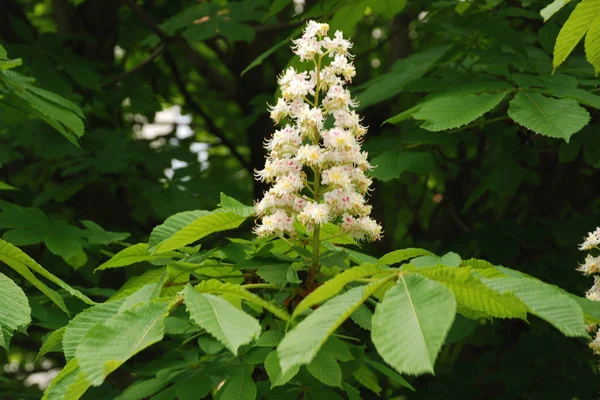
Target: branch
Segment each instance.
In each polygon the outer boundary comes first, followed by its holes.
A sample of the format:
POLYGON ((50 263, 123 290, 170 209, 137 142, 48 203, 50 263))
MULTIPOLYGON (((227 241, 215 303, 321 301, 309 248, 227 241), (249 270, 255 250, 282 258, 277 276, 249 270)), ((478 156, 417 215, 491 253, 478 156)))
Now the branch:
POLYGON ((199 104, 195 102, 193 98, 187 89, 185 83, 175 62, 168 48, 165 52, 164 57, 165 61, 172 72, 176 85, 183 96, 186 104, 190 109, 201 116, 204 120, 209 131, 215 136, 220 139, 223 144, 229 149, 232 154, 242 165, 242 166, 252 174, 253 170, 249 162, 238 152, 236 144, 230 140, 220 128, 214 124, 209 115, 201 108, 199 104))
POLYGON ((124 72, 121 74, 102 84, 101 87, 104 88, 112 85, 116 83, 121 81, 130 75, 136 72, 142 68, 146 65, 150 63, 164 52, 166 48, 166 43, 162 42, 159 46, 157 46, 154 50, 148 57, 138 64, 129 70, 124 72))

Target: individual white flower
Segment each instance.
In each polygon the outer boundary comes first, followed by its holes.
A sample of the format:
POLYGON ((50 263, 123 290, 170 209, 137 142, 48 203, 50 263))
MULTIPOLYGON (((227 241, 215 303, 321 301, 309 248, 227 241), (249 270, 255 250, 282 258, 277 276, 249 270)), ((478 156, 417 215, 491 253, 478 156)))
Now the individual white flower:
POLYGON ((326 96, 323 100, 323 105, 326 110, 331 113, 332 112, 341 109, 346 110, 350 107, 357 107, 358 103, 352 100, 351 95, 349 91, 345 89, 340 85, 332 85, 327 92, 326 96))
POLYGON ((278 130, 273 134, 272 138, 265 142, 265 148, 271 152, 275 151, 281 153, 287 153, 291 152, 294 153, 302 141, 300 137, 299 132, 297 128, 289 125, 287 125, 282 129, 278 130))
POLYGON ((594 285, 590 288, 586 294, 586 298, 587 298, 594 301, 600 301, 600 277, 598 276, 594 276, 594 285))
POLYGON ((335 55, 334 59, 331 63, 330 66, 336 74, 339 74, 343 76, 345 81, 350 82, 356 73, 354 65, 344 56, 339 54, 335 55))
POLYGON ((288 116, 291 110, 290 106, 283 98, 279 98, 275 106, 270 106, 269 108, 270 114, 270 118, 277 124, 284 118, 288 116))
POLYGON ((302 212, 297 217, 299 221, 310 229, 314 225, 322 225, 328 222, 329 218, 330 210, 328 204, 320 204, 315 202, 311 202, 306 204, 302 212))
POLYGON ((272 190, 272 189, 265 193, 263 198, 258 202, 255 203, 255 208, 257 215, 261 216, 277 209, 289 209, 293 208, 295 198, 291 195, 281 197, 276 195, 272 190))
POLYGON ((360 124, 360 117, 353 111, 349 111, 345 109, 338 109, 333 112, 334 120, 334 126, 344 128, 351 130, 356 137, 361 137, 366 133, 367 129, 360 124))
POLYGON ((321 183, 326 186, 331 186, 335 188, 340 188, 346 190, 352 190, 352 181, 351 168, 339 166, 335 166, 322 171, 322 179, 321 183))
POLYGON ((589 346, 593 351, 596 355, 600 355, 600 330, 598 331, 597 331, 594 339, 589 344, 589 346))
POLYGON ((600 259, 597 257, 592 257, 594 256, 588 254, 585 259, 585 263, 581 265, 576 270, 580 271, 586 275, 590 275, 595 273, 600 272, 600 259))
POLYGON ((255 226, 254 232, 260 237, 264 237, 269 236, 273 234, 278 234, 282 235, 286 233, 294 233, 293 223, 294 219, 283 210, 276 210, 273 214, 262 216, 262 224, 255 226))
POLYGON ((323 139, 323 143, 325 147, 337 150, 348 150, 353 149, 358 150, 359 146, 353 134, 349 131, 336 127, 329 130, 321 132, 321 135, 323 139))
POLYGON ((283 196, 288 195, 301 190, 304 186, 304 183, 302 179, 300 174, 287 174, 289 175, 277 176, 275 185, 271 188, 272 192, 278 196, 283 196))
POLYGON ((312 21, 308 21, 307 25, 304 30, 304 35, 302 36, 310 37, 319 36, 323 36, 327 35, 329 29, 329 25, 325 23, 319 23, 315 21, 311 20, 312 21))
POLYGON ((296 122, 300 131, 304 137, 310 136, 315 130, 317 131, 323 129, 323 113, 321 108, 315 107, 311 107, 307 105, 298 113, 296 122))
POLYGON ((317 54, 322 54, 322 49, 321 42, 315 38, 305 35, 299 39, 291 41, 295 44, 292 48, 295 54, 299 56, 301 61, 305 61, 313 59, 317 54))
POLYGON ((312 166, 316 166, 320 164, 322 157, 322 148, 318 145, 302 145, 298 150, 296 157, 299 162, 305 165, 312 166))
POLYGON ((584 241, 579 247, 580 250, 590 250, 600 245, 600 227, 598 227, 595 231, 589 232, 587 236, 584 240, 584 241))
POLYGON ((368 217, 355 218, 347 213, 342 216, 342 223, 341 225, 343 229, 351 234, 355 239, 360 241, 365 240, 376 240, 380 238, 382 234, 382 227, 375 221, 368 217))
POLYGON ((327 37, 323 39, 323 47, 329 51, 331 51, 333 55, 348 55, 348 50, 353 47, 351 42, 343 38, 343 33, 339 30, 335 32, 333 39, 327 37))

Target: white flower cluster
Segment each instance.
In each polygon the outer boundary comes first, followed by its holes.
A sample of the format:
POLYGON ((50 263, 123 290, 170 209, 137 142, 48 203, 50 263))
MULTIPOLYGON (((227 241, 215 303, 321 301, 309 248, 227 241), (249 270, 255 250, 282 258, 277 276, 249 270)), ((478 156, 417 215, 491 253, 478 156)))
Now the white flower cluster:
MULTIPOLYGON (((586 293, 586 297, 590 300, 595 301, 600 301, 600 276, 595 274, 600 273, 600 257, 595 257, 587 253, 584 264, 580 264, 577 270, 588 276, 594 275, 594 284, 586 293)), ((578 246, 580 250, 588 251, 598 247, 600 244, 600 227, 597 227, 595 231, 589 232, 583 243, 578 246)), ((589 346, 595 353, 600 355, 600 330, 598 330, 596 325, 591 325, 587 327, 590 332, 597 331, 594 340, 590 342, 589 346)))
POLYGON ((291 67, 282 73, 278 80, 282 95, 274 106, 270 106, 270 116, 276 124, 286 123, 264 144, 269 153, 264 169, 255 172, 257 179, 272 184, 271 188, 255 206, 261 221, 255 228, 257 236, 284 235, 295 236, 294 222, 298 221, 311 233, 315 227, 328 223, 334 223, 358 240, 374 240, 380 238, 382 231, 381 226, 369 216, 372 207, 366 203, 365 197, 372 182, 366 173, 372 168, 367 159, 367 153, 361 150, 361 139, 367 132, 354 108, 358 105, 352 98, 349 90, 344 87, 355 75, 352 57, 348 52, 352 45, 338 30, 332 38, 327 36, 329 25, 309 20, 301 38, 293 41, 292 50, 304 61, 311 61, 315 67, 309 72, 297 71, 291 67))

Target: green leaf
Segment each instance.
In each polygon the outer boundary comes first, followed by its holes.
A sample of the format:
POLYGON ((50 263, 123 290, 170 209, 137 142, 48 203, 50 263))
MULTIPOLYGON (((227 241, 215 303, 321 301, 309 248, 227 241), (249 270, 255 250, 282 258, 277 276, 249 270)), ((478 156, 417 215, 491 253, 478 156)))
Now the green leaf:
POLYGON ((403 172, 407 171, 422 175, 428 174, 434 170, 435 166, 435 160, 431 153, 400 150, 402 151, 388 151, 379 156, 374 158, 372 162, 377 168, 370 174, 375 178, 385 182, 399 177, 403 172))
POLYGON ((376 13, 382 14, 388 18, 393 18, 397 14, 401 12, 406 6, 408 0, 374 0, 369 3, 369 7, 376 13))
POLYGON ((554 0, 554 1, 545 7, 540 11, 540 15, 544 18, 544 22, 546 22, 557 12, 570 2, 570 0, 554 0))
POLYGON ((407 249, 396 250, 386 254, 378 260, 378 265, 391 265, 403 262, 407 260, 421 256, 431 256, 434 254, 429 251, 424 249, 416 248, 405 248, 407 249))
POLYGON ((436 95, 436 97, 425 101, 412 108, 409 113, 402 113, 385 121, 384 123, 397 123, 411 116, 415 119, 425 121, 421 124, 421 128, 431 131, 438 131, 456 128, 466 125, 490 111, 500 103, 506 96, 510 92, 506 91, 495 93, 465 94, 446 94, 436 95))
POLYGON ((183 247, 215 232, 237 228, 247 217, 239 215, 230 211, 217 210, 213 212, 199 211, 192 211, 180 213, 170 217, 161 225, 155 228, 152 232, 149 242, 149 249, 153 254, 162 253, 183 247))
POLYGON ((496 267, 498 271, 509 276, 498 278, 481 278, 481 282, 499 293, 511 293, 522 301, 528 308, 529 312, 547 321, 567 336, 589 337, 585 328, 583 312, 578 304, 560 289, 515 271, 501 267, 496 267))
POLYGON ((580 130, 589 122, 590 116, 588 112, 578 104, 578 102, 572 99, 556 99, 547 97, 537 93, 521 91, 510 102, 510 106, 508 112, 509 117, 519 124, 539 134, 550 137, 561 138, 568 142, 571 136, 580 130))
POLYGON ((96 223, 92 221, 86 220, 82 220, 81 223, 88 229, 83 234, 89 243, 105 245, 117 242, 124 240, 130 236, 130 234, 125 232, 112 232, 104 230, 101 226, 96 223))
POLYGON ((461 313, 468 317, 477 317, 518 318, 526 320, 527 314, 527 308, 523 302, 513 295, 509 293, 502 294, 490 289, 473 276, 469 267, 456 268, 440 267, 421 269, 419 273, 448 287, 453 293, 461 313))
POLYGON ((72 360, 76 354, 76 348, 89 330, 96 325, 108 320, 119 313, 121 307, 125 299, 103 303, 98 304, 83 311, 77 315, 70 321, 65 330, 62 341, 64 354, 67 361, 72 360))
POLYGON ((112 295, 108 301, 113 301, 121 298, 126 297, 134 293, 144 286, 153 283, 158 283, 164 276, 166 279, 166 267, 157 269, 149 270, 145 272, 141 275, 130 278, 117 292, 112 295))
POLYGON ((293 311, 292 318, 295 318, 303 312, 315 305, 325 301, 341 292, 344 287, 355 280, 361 278, 374 275, 382 271, 381 268, 371 264, 367 264, 347 269, 339 274, 338 274, 318 287, 302 300, 293 311))
MULTIPOLYGON (((290 43, 292 36, 288 37, 270 48, 261 54, 255 59, 241 72, 240 76, 244 76, 247 72, 256 67, 262 64, 263 61, 268 58, 271 54, 275 53, 278 49, 286 44, 290 43)), ((299 31, 297 30, 293 32, 295 34, 299 31)), ((284 3, 290 2, 288 0, 287 0, 284 3)))
POLYGON ((261 327, 257 320, 234 306, 225 299, 209 294, 199 292, 191 286, 186 286, 183 292, 185 303, 191 318, 197 325, 204 329, 237 356, 237 351, 240 346, 249 343, 260 335, 261 327))
POLYGON ((400 275, 399 282, 387 292, 382 302, 376 307, 373 319, 372 339, 377 350, 384 360, 400 373, 415 375, 423 373, 434 373, 434 364, 441 347, 454 319, 456 311, 456 303, 452 292, 443 285, 418 274, 400 275))
POLYGON ((401 376, 395 371, 380 363, 373 361, 366 357, 365 362, 381 373, 388 377, 393 382, 397 384, 405 387, 415 392, 415 388, 401 376))
POLYGON ((561 29, 556 40, 554 50, 553 66, 554 70, 563 63, 586 33, 594 21, 600 14, 600 0, 583 0, 577 5, 572 13, 561 29))
POLYGON ((236 369, 232 375, 225 380, 225 383, 222 388, 218 390, 214 400, 255 400, 257 395, 257 388, 251 375, 243 366, 236 369))
POLYGON ((329 386, 341 387, 342 379, 342 372, 338 363, 334 357, 321 351, 315 357, 307 366, 307 369, 312 376, 323 383, 329 386))
POLYGON ((0 273, 0 304, 2 305, 0 308, 0 346, 8 350, 9 344, 15 330, 26 327, 31 321, 31 311, 28 300, 22 289, 18 286, 8 277, 0 273))
POLYGON ((586 35, 584 44, 585 46, 585 51, 587 59, 594 67, 597 76, 600 72, 600 12, 592 22, 590 27, 586 35))
POLYGON ((36 361, 46 354, 50 352, 61 351, 62 349, 61 343, 62 343, 64 333, 66 329, 66 326, 52 332, 46 339, 42 345, 34 361, 36 361))
POLYGON ((291 317, 285 310, 274 304, 267 301, 247 290, 239 286, 228 282, 220 282, 220 281, 211 279, 211 280, 204 281, 195 287, 197 291, 203 293, 207 293, 237 297, 254 304, 269 311, 279 318, 284 321, 289 321, 291 317))
POLYGON ((155 394, 167 386, 168 382, 155 378, 144 380, 140 380, 135 382, 128 387, 118 396, 113 400, 141 400, 149 397, 155 394))
POLYGON ((148 244, 144 243, 139 243, 124 249, 115 255, 109 260, 105 262, 95 269, 95 271, 126 266, 141 262, 152 261, 163 258, 169 258, 178 256, 182 256, 177 253, 171 252, 164 254, 150 254, 148 251, 148 244))
MULTIPOLYGON (((364 91, 358 95, 358 100, 361 108, 384 101, 402 92, 404 88, 407 84, 424 76, 444 55, 452 46, 437 46, 428 48, 424 51, 410 55, 404 59, 397 61, 393 66, 391 71, 367 82, 364 86, 364 91)), ((403 0, 396 3, 403 3, 403 0)))
POLYGON ((363 386, 370 390, 376 394, 379 395, 382 390, 379 384, 377 376, 367 367, 362 363, 361 366, 353 373, 353 377, 363 386))
POLYGON ((568 294, 571 299, 575 300, 584 312, 584 319, 586 324, 591 325, 600 324, 600 302, 590 300, 586 298, 568 294))
POLYGON ((223 386, 217 393, 214 400, 252 400, 256 399, 256 385, 249 372, 243 366, 236 369, 230 377, 225 380, 225 384, 223 386))
POLYGON ((440 257, 435 255, 431 255, 421 256, 416 258, 412 260, 410 264, 418 268, 423 268, 435 266, 440 266, 457 267, 461 264, 461 259, 459 255, 453 252, 449 252, 440 257))
MULTIPOLYGON (((26 279, 30 283, 44 294, 55 304, 64 312, 69 315, 68 309, 67 308, 62 297, 57 292, 50 288, 36 277, 25 265, 14 261, 9 264, 7 263, 14 270, 26 279)), ((0 260, 4 261, 1 257, 0 260)))
POLYGON ((284 374, 294 367, 310 363, 327 340, 348 317, 376 291, 390 280, 394 275, 374 282, 366 286, 355 287, 342 294, 331 299, 317 309, 293 329, 288 332, 278 346, 277 349, 281 367, 284 374))
POLYGON ((254 344, 254 347, 275 347, 280 342, 284 335, 283 332, 276 330, 269 330, 262 333, 260 337, 258 338, 254 344))
MULTIPOLYGON (((19 269, 22 271, 30 269, 56 284, 70 294, 88 304, 94 304, 96 303, 82 293, 69 285, 45 269, 26 254, 18 248, 3 240, 0 240, 0 260, 15 270, 19 269)), ((16 271, 22 274, 22 272, 16 271)), ((40 287, 36 286, 41 290, 40 287)))
POLYGON ((42 400, 78 400, 90 386, 90 382, 80 370, 77 359, 73 359, 67 363, 65 367, 60 372, 52 381, 44 393, 42 400))
POLYGON ((76 350, 76 357, 79 361, 80 367, 92 385, 99 386, 109 374, 118 368, 125 362, 139 352, 162 339, 164 334, 164 326, 163 322, 169 306, 167 303, 151 303, 141 305, 132 310, 127 310, 91 327, 83 337, 76 350))
POLYGON ((218 207, 224 210, 232 212, 240 216, 247 217, 254 216, 256 212, 254 207, 245 205, 237 200, 224 194, 225 193, 220 193, 220 202, 218 205, 218 207))
POLYGON ((271 388, 278 386, 282 386, 292 379, 299 371, 300 367, 298 366, 291 367, 284 375, 281 370, 280 361, 276 350, 270 353, 266 358, 264 363, 265 369, 269 378, 271 382, 271 388))
POLYGON ((2 181, 0 181, 0 190, 19 190, 19 189, 12 186, 2 181))

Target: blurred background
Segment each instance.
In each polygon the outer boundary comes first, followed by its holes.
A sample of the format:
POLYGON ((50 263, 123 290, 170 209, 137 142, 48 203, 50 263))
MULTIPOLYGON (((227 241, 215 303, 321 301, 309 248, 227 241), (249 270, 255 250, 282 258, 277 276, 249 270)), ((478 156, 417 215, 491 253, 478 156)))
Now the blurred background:
MULTIPOLYGON (((558 73, 575 81, 592 123, 566 141, 534 134, 508 119, 506 101, 472 124, 446 132, 424 131, 414 119, 394 125, 382 123, 439 90, 460 90, 473 82, 514 83, 516 74, 551 76, 554 39, 573 7, 568 5, 545 24, 538 11, 548 3, 536 0, 423 1, 419 0, 246 0, 242 1, 148 0, 1 0, 0 5, 0 43, 11 58, 22 58, 22 66, 10 70, 34 80, 35 86, 65 97, 82 109, 86 128, 56 130, 39 116, 11 107, 13 92, 0 84, 0 190, 0 229, 5 239, 21 247, 42 265, 87 294, 103 299, 130 277, 143 272, 143 266, 99 275, 91 271, 121 247, 88 239, 95 223, 133 244, 145 240, 152 228, 177 211, 215 208, 221 191, 250 205, 266 188, 251 178, 264 164, 263 141, 275 130, 265 108, 277 98, 276 76, 288 66, 302 67, 288 48, 308 18, 326 22, 352 39, 357 73, 351 89, 361 103, 359 111, 370 130, 363 143, 377 169, 370 203, 386 234, 381 241, 362 249, 373 256, 404 247, 422 247, 441 254, 449 251, 517 269, 582 296, 592 283, 575 270, 584 255, 576 249, 585 234, 600 224, 599 188, 600 138, 598 115, 600 83, 579 47, 558 73)), ((582 340, 563 337, 546 323, 532 317, 529 324, 517 321, 481 322, 460 320, 438 360, 436 375, 409 379, 418 391, 397 393, 407 399, 597 399, 599 386, 598 361, 582 340)), ((64 363, 60 353, 49 353, 40 360, 33 360, 48 330, 62 327, 68 318, 35 292, 30 300, 36 325, 14 339, 9 353, 0 351, 0 399, 41 398, 41 390, 64 363)), ((111 398, 95 387, 84 398, 111 398)), ((249 222, 238 233, 251 238, 249 222)), ((217 235, 212 241, 225 241, 225 235, 217 235)))

